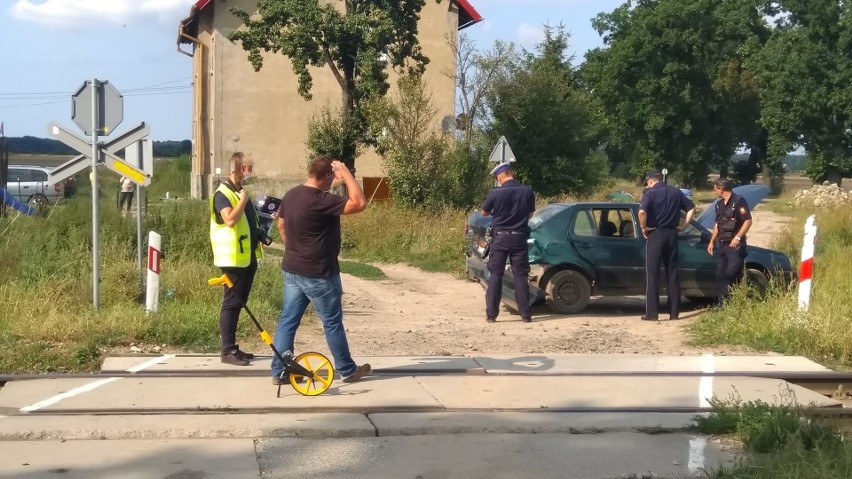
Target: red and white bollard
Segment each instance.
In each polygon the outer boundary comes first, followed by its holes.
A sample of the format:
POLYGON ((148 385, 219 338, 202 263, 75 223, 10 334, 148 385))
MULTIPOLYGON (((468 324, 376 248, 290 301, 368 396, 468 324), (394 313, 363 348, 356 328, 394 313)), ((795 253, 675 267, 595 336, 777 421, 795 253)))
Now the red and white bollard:
POLYGON ((801 257, 801 262, 799 276, 799 283, 798 306, 800 311, 807 311, 809 307, 810 299, 815 245, 817 229, 815 222, 815 215, 811 215, 807 220, 805 227, 805 233, 801 257))
POLYGON ((146 296, 146 311, 149 313, 158 311, 159 300, 160 268, 162 256, 161 247, 161 236, 152 231, 149 234, 148 245, 149 243, 148 254, 147 281, 146 296))

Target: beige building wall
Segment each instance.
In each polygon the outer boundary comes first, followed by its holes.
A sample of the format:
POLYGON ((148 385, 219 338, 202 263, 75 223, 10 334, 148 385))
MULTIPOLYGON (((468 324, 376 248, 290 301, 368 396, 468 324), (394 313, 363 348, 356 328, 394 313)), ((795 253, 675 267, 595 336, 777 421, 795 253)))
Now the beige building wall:
MULTIPOLYGON (((227 36, 242 23, 228 11, 234 6, 250 12, 256 7, 256 0, 216 0, 199 14, 198 39, 202 45, 196 47, 196 55, 201 53, 203 60, 196 60, 196 87, 202 90, 197 96, 196 116, 201 123, 196 130, 196 158, 193 165, 193 197, 208 197, 221 177, 227 176, 227 162, 232 153, 240 151, 251 155, 255 161, 255 173, 263 183, 271 184, 266 194, 280 194, 304 179, 308 153, 305 145, 309 119, 327 104, 337 107, 341 101, 341 89, 328 68, 313 68, 312 101, 305 101, 297 92, 297 81, 288 58, 280 54, 264 53, 264 66, 258 73, 254 71, 242 46, 228 41, 227 36)), ((438 129, 442 118, 455 113, 455 84, 451 76, 455 69, 455 58, 449 41, 455 42, 458 34, 458 9, 454 2, 447 0, 438 3, 428 0, 422 11, 419 29, 421 47, 430 61, 424 78, 431 91, 438 114, 434 120, 438 129)), ((381 158, 370 149, 356 160, 356 176, 384 176, 381 158)))

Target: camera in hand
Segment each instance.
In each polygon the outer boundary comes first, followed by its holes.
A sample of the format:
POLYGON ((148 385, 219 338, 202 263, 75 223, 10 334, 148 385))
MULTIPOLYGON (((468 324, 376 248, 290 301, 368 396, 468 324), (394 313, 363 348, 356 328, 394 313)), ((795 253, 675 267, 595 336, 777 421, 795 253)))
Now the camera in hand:
POLYGON ((273 242, 272 238, 269 237, 268 230, 258 226, 257 231, 257 237, 259 242, 266 246, 270 246, 273 242))

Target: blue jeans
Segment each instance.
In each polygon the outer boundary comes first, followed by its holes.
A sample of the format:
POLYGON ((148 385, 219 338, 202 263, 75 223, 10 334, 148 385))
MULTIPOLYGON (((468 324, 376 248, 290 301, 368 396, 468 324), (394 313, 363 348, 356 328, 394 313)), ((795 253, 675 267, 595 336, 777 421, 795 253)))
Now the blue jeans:
MULTIPOLYGON (((274 346, 279 352, 294 351, 294 341, 296 332, 309 302, 312 304, 316 313, 322 321, 327 343, 334 359, 336 371, 345 378, 355 373, 358 368, 351 355, 342 320, 342 286, 339 274, 329 277, 310 277, 287 272, 284 272, 284 300, 283 307, 274 336, 274 346)), ((272 377, 279 377, 284 367, 283 363, 278 357, 274 357, 272 363, 272 377)))

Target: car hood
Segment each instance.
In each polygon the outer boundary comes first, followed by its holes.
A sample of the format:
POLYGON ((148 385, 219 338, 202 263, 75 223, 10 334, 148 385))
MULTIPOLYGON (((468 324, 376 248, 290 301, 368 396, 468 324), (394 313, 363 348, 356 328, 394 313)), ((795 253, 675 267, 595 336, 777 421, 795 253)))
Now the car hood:
MULTIPOLYGON (((764 185, 750 184, 733 188, 733 192, 743 197, 746 201, 751 210, 771 192, 769 187, 764 185)), ((721 199, 717 199, 713 202, 694 220, 710 231, 712 231, 715 223, 715 204, 721 199)))

